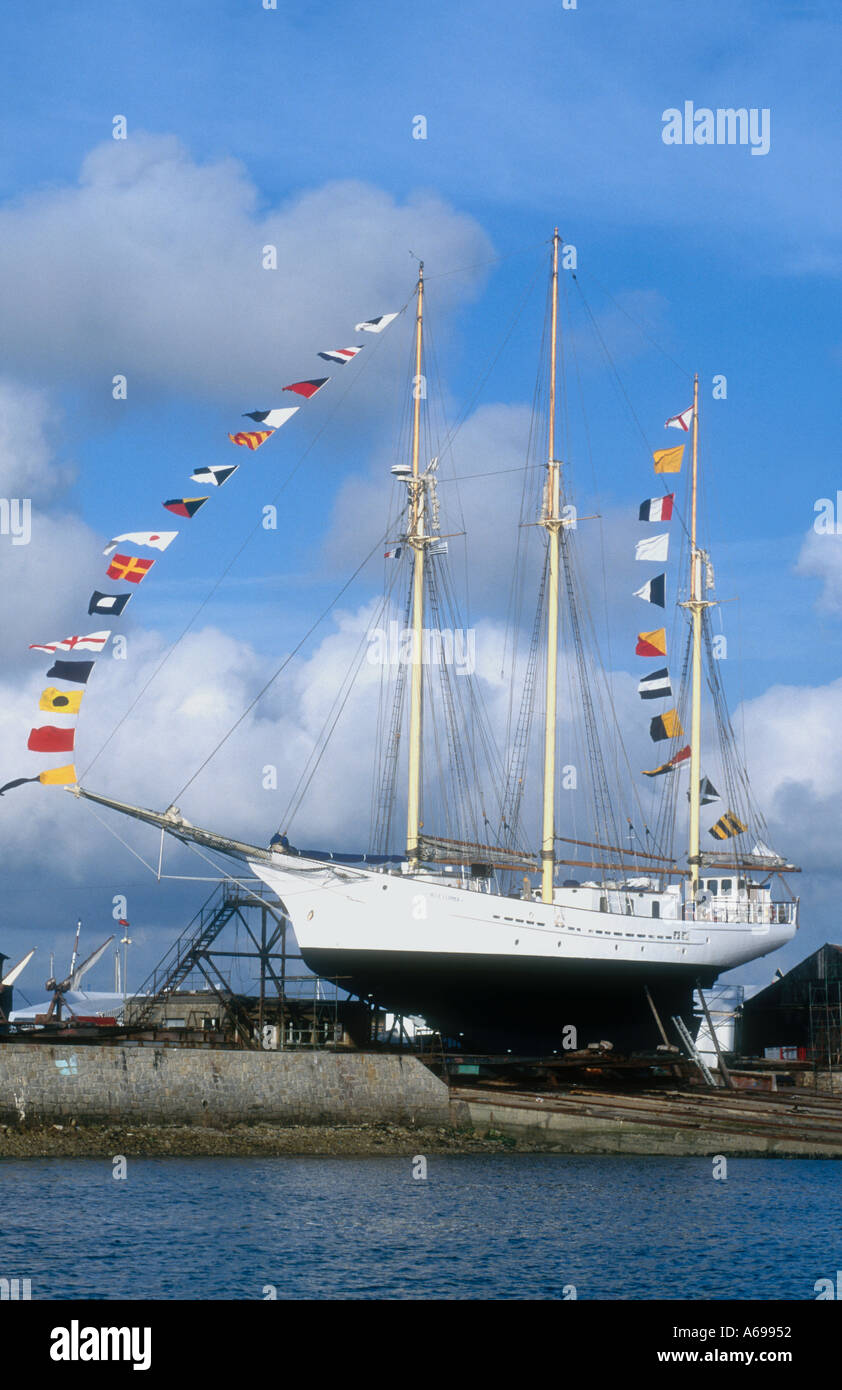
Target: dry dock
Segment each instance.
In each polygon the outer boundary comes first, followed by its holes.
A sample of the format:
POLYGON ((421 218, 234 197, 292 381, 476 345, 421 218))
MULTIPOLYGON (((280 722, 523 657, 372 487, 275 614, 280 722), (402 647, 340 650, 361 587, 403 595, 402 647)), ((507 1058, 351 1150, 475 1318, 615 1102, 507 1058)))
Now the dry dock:
POLYGON ((268 1053, 179 1047, 107 1047, 6 1043, 0 1049, 0 1157, 36 1153, 144 1152, 153 1153, 355 1153, 425 1151, 498 1151, 501 1144, 525 1152, 663 1155, 755 1155, 790 1157, 842 1157, 842 1098, 818 1095, 803 1085, 784 1093, 711 1090, 681 1085, 672 1089, 596 1090, 574 1085, 543 1091, 445 1083, 413 1055, 318 1051, 268 1053))
POLYGON ((792 1157, 842 1157, 842 1102, 836 1098, 816 1096, 799 1088, 796 1094, 707 1091, 608 1092, 574 1089, 566 1093, 496 1092, 491 1089, 456 1087, 451 1090, 452 1108, 465 1106, 465 1121, 479 1132, 491 1129, 507 1134, 535 1149, 574 1153, 678 1155, 753 1155, 792 1157))

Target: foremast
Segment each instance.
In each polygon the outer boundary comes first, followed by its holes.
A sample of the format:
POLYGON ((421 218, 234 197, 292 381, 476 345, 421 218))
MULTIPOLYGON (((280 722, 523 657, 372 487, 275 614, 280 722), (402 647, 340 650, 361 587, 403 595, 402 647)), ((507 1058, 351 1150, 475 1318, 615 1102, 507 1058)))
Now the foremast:
POLYGON ((422 393, 423 304, 424 296, 423 262, 420 261, 416 301, 415 368, 413 387, 412 471, 409 483, 409 525, 406 540, 413 552, 412 635, 412 656, 410 696, 407 832, 407 856, 411 873, 418 870, 420 856, 419 838, 421 827, 421 755, 423 704, 423 651, 425 532, 425 481, 419 474, 420 436, 420 408, 422 393))
POLYGON ((556 459, 555 434, 557 354, 559 233, 556 227, 553 237, 551 304, 551 343, 547 474, 543 513, 540 523, 547 530, 549 555, 543 790, 543 805, 541 862, 542 869, 541 896, 543 902, 552 904, 555 854, 555 790, 558 646, 561 518, 560 513, 560 462, 556 459))

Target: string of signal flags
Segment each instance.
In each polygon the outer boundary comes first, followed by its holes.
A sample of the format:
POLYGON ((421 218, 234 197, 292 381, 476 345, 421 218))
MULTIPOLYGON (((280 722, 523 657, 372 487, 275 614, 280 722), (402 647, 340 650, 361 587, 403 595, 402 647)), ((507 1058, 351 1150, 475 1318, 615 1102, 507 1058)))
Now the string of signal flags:
MULTIPOLYGON (((654 743, 682 739, 685 735, 676 707, 672 704, 650 720, 650 737, 654 743)), ((642 700, 674 699, 668 665, 645 674, 638 684, 638 693, 642 700)), ((645 537, 635 545, 635 559, 644 562, 667 563, 670 536, 668 531, 645 537)), ((672 521, 675 494, 671 492, 658 497, 646 499, 639 507, 639 521, 646 523, 663 523, 672 521)), ((643 658, 667 657, 666 628, 639 632, 634 654, 643 658)), ((654 472, 659 475, 680 473, 685 444, 653 451, 654 472)), ((662 608, 666 607, 666 572, 661 572, 634 591, 635 596, 662 608)), ((728 811, 708 830, 712 837, 721 840, 740 834, 747 828, 732 811, 728 811)), ((642 773, 645 777, 653 778, 673 773, 691 757, 691 747, 684 744, 663 764, 642 773)), ((689 433, 695 412, 692 406, 665 422, 665 428, 676 428, 689 433)), ((700 801, 703 806, 721 799, 709 777, 701 776, 700 801)))
MULTIPOLYGON (((97 657, 104 651, 112 635, 109 629, 72 635, 48 642, 31 643, 28 650, 51 654, 55 659, 46 674, 46 681, 59 681, 61 685, 46 685, 40 695, 38 709, 63 719, 61 724, 44 724, 31 728, 26 746, 29 751, 43 756, 75 753, 76 722, 97 657)), ((179 531, 128 531, 112 537, 102 554, 110 560, 104 575, 113 582, 134 586, 124 592, 93 591, 88 604, 87 616, 119 617, 156 562, 156 557, 147 558, 133 553, 135 548, 165 552, 180 533, 179 531)), ((257 427, 228 434, 231 444, 254 452, 295 415, 300 405, 243 413, 257 427)), ((0 786, 0 795, 28 783, 50 786, 74 785, 78 780, 74 761, 41 770, 35 775, 14 778, 0 786)), ((190 481, 219 490, 237 471, 239 464, 200 466, 190 476, 190 481)), ((211 493, 203 496, 183 496, 166 499, 162 504, 167 512, 190 521, 210 499, 211 493)), ((293 382, 282 388, 305 401, 313 399, 332 379, 326 376, 293 382)), ((363 351, 363 344, 320 351, 317 357, 334 366, 345 366, 363 351)), ((355 333, 381 333, 399 315, 395 311, 355 324, 355 333)))

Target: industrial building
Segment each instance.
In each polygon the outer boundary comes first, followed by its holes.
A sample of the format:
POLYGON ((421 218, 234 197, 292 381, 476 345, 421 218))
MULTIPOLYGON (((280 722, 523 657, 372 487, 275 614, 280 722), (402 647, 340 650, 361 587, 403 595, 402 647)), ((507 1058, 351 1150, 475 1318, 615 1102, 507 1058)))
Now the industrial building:
POLYGON ((834 1072, 842 1066, 842 946, 827 943, 744 1003, 738 1031, 738 1050, 745 1057, 780 1056, 782 1060, 805 1060, 824 1071, 834 1072))

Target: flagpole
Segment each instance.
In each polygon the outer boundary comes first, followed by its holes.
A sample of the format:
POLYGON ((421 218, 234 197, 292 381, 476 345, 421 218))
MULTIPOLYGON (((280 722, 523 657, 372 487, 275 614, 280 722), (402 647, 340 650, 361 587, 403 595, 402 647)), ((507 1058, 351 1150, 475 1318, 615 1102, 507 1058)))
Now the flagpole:
POLYGON ((410 525, 407 539, 413 551, 412 639, 413 643, 410 700, 407 835, 407 855, 411 872, 417 870, 419 861, 419 840, 421 821, 421 757, 423 678, 424 561, 425 557, 424 524, 424 484, 419 475, 421 382, 424 282, 422 261, 419 266, 416 319, 414 397, 412 449, 412 475, 410 485, 410 525))
POLYGON ((551 309, 551 346, 547 478, 543 524, 548 533, 549 555, 549 582, 548 601, 543 796, 542 841, 542 873, 541 894, 543 902, 552 904, 555 854, 555 783, 558 649, 560 543, 560 489, 559 466, 555 456, 555 434, 559 232, 555 227, 553 238, 551 309))
POLYGON ((690 885, 694 903, 698 889, 700 848, 701 706, 702 612, 705 605, 702 600, 701 571, 701 553, 697 545, 698 436, 699 432, 698 399, 698 374, 694 375, 692 437, 691 530, 690 542, 691 576, 691 593, 689 606, 692 618, 691 718, 690 803, 688 862, 690 871, 690 885))

